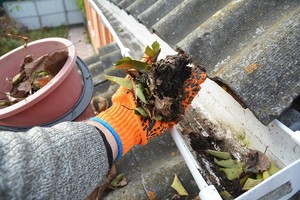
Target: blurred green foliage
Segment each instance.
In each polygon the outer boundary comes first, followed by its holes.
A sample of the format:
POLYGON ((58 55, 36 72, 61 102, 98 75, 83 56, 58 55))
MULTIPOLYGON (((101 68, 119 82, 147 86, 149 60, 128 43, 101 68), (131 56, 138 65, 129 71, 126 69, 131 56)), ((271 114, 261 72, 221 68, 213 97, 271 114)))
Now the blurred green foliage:
POLYGON ((21 38, 14 37, 17 36, 24 36, 29 38, 29 42, 34 41, 40 39, 51 37, 61 37, 66 38, 68 35, 68 27, 63 25, 58 27, 50 28, 45 28, 37 30, 28 30, 25 28, 19 25, 12 20, 8 17, 8 16, 4 15, 0 17, 0 56, 20 46, 24 45, 24 40, 21 38), (11 34, 13 36, 8 36, 7 34, 11 34))
POLYGON ((86 16, 85 9, 84 0, 76 0, 77 5, 79 9, 80 9, 84 16, 86 16))

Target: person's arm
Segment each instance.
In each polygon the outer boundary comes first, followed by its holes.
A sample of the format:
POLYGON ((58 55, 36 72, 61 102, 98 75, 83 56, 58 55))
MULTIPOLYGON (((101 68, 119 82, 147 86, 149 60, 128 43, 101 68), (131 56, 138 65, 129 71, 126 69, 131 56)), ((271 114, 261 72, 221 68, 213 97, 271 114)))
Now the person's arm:
MULTIPOLYGON (((123 156, 134 146, 138 144, 144 145, 152 138, 161 134, 167 129, 173 127, 176 122, 166 122, 149 120, 135 114, 133 110, 127 108, 133 108, 136 106, 132 92, 121 86, 112 98, 112 107, 86 122, 65 122, 48 128, 44 127, 35 127, 26 132, 0 132, 0 199, 84 199, 93 191, 95 187, 101 184, 114 160, 123 156)), ((186 109, 189 107, 191 102, 200 89, 200 84, 206 79, 206 73, 197 67, 192 69, 191 75, 185 82, 184 87, 185 91, 182 100, 182 106, 186 109)))
POLYGON ((84 199, 92 192, 95 187, 101 184, 110 168, 115 150, 111 150, 114 144, 109 135, 100 125, 98 130, 93 126, 87 123, 81 122, 65 122, 48 128, 35 127, 26 132, 14 132, 0 131, 0 199, 84 199), (103 135, 107 135, 109 142, 105 142, 103 135))

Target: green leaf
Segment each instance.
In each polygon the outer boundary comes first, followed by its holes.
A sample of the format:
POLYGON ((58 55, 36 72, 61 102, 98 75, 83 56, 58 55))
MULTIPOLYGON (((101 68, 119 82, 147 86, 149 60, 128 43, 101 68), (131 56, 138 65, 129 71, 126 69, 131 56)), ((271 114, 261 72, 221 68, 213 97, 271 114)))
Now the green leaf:
POLYGON ((240 185, 242 188, 249 177, 251 175, 246 175, 246 176, 240 179, 240 185))
POLYGON ((147 55, 152 58, 153 57, 155 56, 155 51, 153 50, 148 46, 146 46, 145 53, 147 55))
POLYGON ((227 168, 233 167, 235 164, 234 160, 230 159, 224 160, 219 160, 215 158, 214 157, 214 162, 219 166, 227 168))
POLYGON ((2 108, 7 107, 11 105, 11 102, 8 100, 0 100, 0 108, 2 108))
POLYGON ((121 174, 119 174, 110 184, 111 186, 115 188, 118 187, 119 184, 122 179, 123 179, 124 175, 123 173, 121 174))
POLYGON ((117 61, 115 65, 118 66, 116 65, 120 65, 127 62, 133 60, 129 57, 125 57, 117 61))
POLYGON ((154 42, 153 42, 152 46, 153 52, 154 50, 155 55, 159 52, 160 48, 160 46, 158 42, 156 41, 154 42))
POLYGON ((143 93, 143 87, 141 83, 139 83, 136 88, 137 95, 138 97, 143 103, 147 104, 146 98, 145 97, 143 93))
POLYGON ((220 194, 222 198, 222 199, 227 200, 234 200, 234 198, 228 191, 224 190, 220 192, 220 194))
POLYGON ((268 170, 269 174, 272 175, 278 172, 279 171, 281 170, 276 166, 274 162, 270 162, 270 166, 268 170))
POLYGON ((113 76, 105 75, 105 78, 122 86, 128 89, 132 89, 132 81, 127 79, 113 76))
POLYGON ((149 89, 150 88, 144 88, 145 92, 148 97, 152 94, 151 93, 149 89))
POLYGON ((212 150, 206 150, 205 152, 211 155, 220 159, 226 160, 231 158, 231 156, 228 152, 224 152, 212 150))
POLYGON ((248 178, 242 189, 243 190, 249 190, 264 180, 262 179, 256 179, 248 178))
POLYGON ((177 175, 176 176, 176 173, 173 181, 171 185, 172 188, 175 189, 180 196, 188 196, 188 195, 187 191, 186 191, 177 175))
POLYGON ((163 117, 160 115, 156 116, 155 115, 155 120, 156 122, 162 120, 163 117))
POLYGON ((262 172, 260 172, 256 174, 256 179, 263 179, 263 175, 262 172))
POLYGON ((146 71, 150 69, 150 67, 147 63, 139 61, 140 60, 134 60, 129 57, 124 57, 124 58, 116 62, 115 66, 116 68, 125 69, 134 69, 139 70, 143 71, 142 70, 146 71))
POLYGON ((138 114, 144 117, 148 117, 148 115, 146 111, 141 107, 138 107, 134 109, 136 115, 137 114, 138 114))
POLYGON ((220 168, 220 170, 224 172, 226 176, 229 180, 233 180, 239 178, 242 173, 243 173, 243 169, 240 167, 236 167, 232 168, 220 168))
POLYGON ((270 177, 270 175, 268 171, 267 170, 263 172, 262 175, 264 180, 265 180, 270 177))

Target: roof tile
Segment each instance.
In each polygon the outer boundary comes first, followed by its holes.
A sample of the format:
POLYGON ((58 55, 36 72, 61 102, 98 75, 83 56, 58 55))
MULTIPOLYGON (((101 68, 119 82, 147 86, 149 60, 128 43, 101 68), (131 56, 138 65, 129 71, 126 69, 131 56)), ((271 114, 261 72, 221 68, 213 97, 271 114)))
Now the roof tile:
POLYGON ((267 124, 279 116, 295 102, 300 93, 300 60, 300 4, 300 0, 279 1, 275 0, 263 1, 248 0, 220 1, 189 0, 181 1, 177 0, 178 5, 171 1, 157 1, 137 0, 129 7, 132 15, 146 25, 148 29, 152 30, 174 49, 178 49, 192 56, 194 62, 203 65, 207 70, 209 77, 217 82, 225 83, 254 114, 262 123, 267 124))
POLYGON ((126 8, 136 1, 137 0, 121 0, 123 1, 119 2, 118 6, 123 9, 125 10, 126 8))
POLYGON ((146 0, 148 1, 142 0, 136 0, 135 2, 128 7, 127 6, 126 11, 132 15, 132 16, 136 17, 147 9, 158 0, 146 0))
POLYGON ((188 0, 183 2, 176 7, 168 14, 154 25, 153 24, 153 28, 154 32, 167 42, 170 46, 174 48, 176 44, 180 41, 204 22, 212 15, 224 6, 229 0, 220 1, 216 0, 205 1, 205 2, 197 0, 188 0))
POLYGON ((176 7, 179 3, 183 2, 183 0, 165 0, 161 1, 158 1, 145 11, 137 17, 151 32, 152 30, 152 25, 153 25, 160 20, 168 13, 176 7))

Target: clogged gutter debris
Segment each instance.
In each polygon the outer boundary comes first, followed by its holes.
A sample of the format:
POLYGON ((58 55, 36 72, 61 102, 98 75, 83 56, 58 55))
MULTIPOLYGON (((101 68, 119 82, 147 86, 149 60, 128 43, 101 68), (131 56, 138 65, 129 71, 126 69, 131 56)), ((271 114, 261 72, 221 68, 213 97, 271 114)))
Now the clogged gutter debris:
POLYGON ((160 52, 160 46, 156 41, 150 46, 152 47, 147 46, 144 53, 144 57, 142 61, 134 60, 129 57, 125 57, 117 62, 115 65, 116 68, 124 69, 128 76, 125 78, 106 76, 106 78, 121 85, 131 90, 136 101, 137 107, 127 109, 134 109, 135 113, 151 120, 167 122, 173 121, 177 122, 181 120, 184 113, 184 109, 182 103, 184 89, 183 87, 184 81, 191 75, 191 67, 187 67, 191 62, 190 58, 184 54, 172 55, 168 56, 164 59, 157 61, 157 58, 160 52))
POLYGON ((241 140, 238 135, 231 135, 230 131, 225 131, 219 124, 212 121, 206 116, 205 112, 201 111, 201 114, 195 110, 190 109, 186 114, 184 120, 180 124, 182 129, 182 133, 189 139, 191 147, 193 149, 201 169, 200 172, 207 182, 214 185, 224 200, 228 200, 233 199, 265 180, 280 170, 263 152, 257 150, 251 149, 247 147, 247 142, 241 140))
MULTIPOLYGON (((64 65, 68 57, 68 51, 64 50, 62 51, 58 51, 51 53, 43 55, 35 59, 33 55, 27 55, 26 53, 28 38, 24 37, 25 44, 24 45, 25 56, 21 63, 19 68, 19 72, 12 79, 6 78, 7 83, 13 87, 8 91, 0 91, 6 95, 6 98, 0 100, 0 109, 7 107, 16 103, 20 101, 33 94, 48 83, 60 70, 64 65)), ((9 89, 8 85, 5 87, 9 89)))

